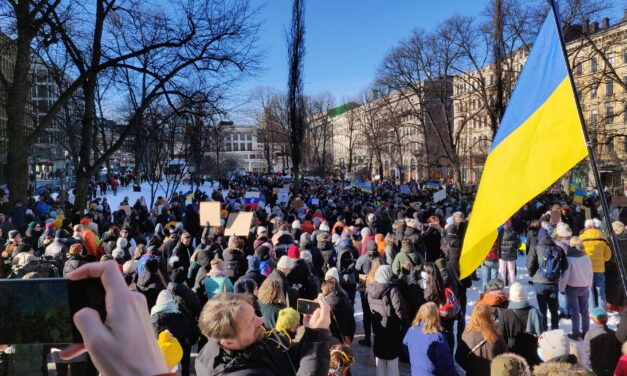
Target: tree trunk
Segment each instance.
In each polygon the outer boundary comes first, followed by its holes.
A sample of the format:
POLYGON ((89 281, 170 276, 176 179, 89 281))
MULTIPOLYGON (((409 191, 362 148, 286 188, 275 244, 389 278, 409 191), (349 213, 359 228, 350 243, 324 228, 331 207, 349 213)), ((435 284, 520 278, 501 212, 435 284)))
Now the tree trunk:
POLYGON ((76 189, 74 205, 75 211, 79 211, 81 212, 87 207, 88 195, 89 184, 90 176, 83 171, 83 167, 76 170, 76 189))

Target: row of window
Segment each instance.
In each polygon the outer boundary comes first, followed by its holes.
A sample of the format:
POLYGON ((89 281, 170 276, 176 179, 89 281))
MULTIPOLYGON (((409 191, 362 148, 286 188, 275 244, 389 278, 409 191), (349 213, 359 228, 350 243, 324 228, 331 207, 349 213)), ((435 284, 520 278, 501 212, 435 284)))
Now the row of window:
POLYGON ((225 151, 252 151, 252 143, 232 143, 229 142, 225 143, 225 151))
POLYGON ((252 134, 250 133, 235 133, 231 134, 226 134, 225 139, 227 141, 238 141, 238 140, 242 141, 246 140, 251 141, 252 139, 252 134))
MULTIPOLYGON (((615 119, 616 117, 614 105, 606 105, 605 109, 605 113, 604 124, 614 124, 615 119)), ((590 124, 597 124, 599 121, 599 113, 597 108, 593 107, 590 111, 590 124)), ((625 106, 622 112, 623 118, 623 122, 627 124, 627 106, 625 106)))
MULTIPOLYGON (((595 57, 590 58, 590 73, 596 73, 599 69, 599 62, 600 60, 595 57)), ((615 56, 614 52, 608 52, 606 56, 607 61, 610 65, 614 66, 615 62, 615 56)), ((575 64, 575 68, 574 70, 576 74, 583 74, 584 72, 583 62, 579 62, 575 64)), ((627 64, 627 47, 623 48, 623 52, 622 61, 623 64, 627 64)))

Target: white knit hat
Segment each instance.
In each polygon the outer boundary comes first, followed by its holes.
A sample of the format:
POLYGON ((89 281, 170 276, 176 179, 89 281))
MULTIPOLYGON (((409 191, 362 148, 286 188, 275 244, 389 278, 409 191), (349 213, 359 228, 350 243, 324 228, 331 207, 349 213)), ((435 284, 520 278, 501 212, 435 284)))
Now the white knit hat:
POLYGON ((292 229, 300 229, 301 225, 300 221, 298 220, 294 220, 291 225, 292 229))
POLYGON ((587 228, 591 228, 595 227, 594 221, 591 219, 587 219, 584 223, 584 227, 587 228))
POLYGON ((564 238, 568 238, 572 236, 572 231, 568 225, 564 223, 560 222, 557 226, 556 229, 556 233, 558 237, 564 238))
POLYGON ((319 226, 319 230, 323 232, 330 232, 330 228, 328 224, 325 222, 319 226))
POLYGON ((526 287, 520 283, 516 282, 510 286, 509 293, 509 300, 512 302, 523 302, 528 301, 528 293, 526 287))
POLYGON ((593 221, 594 225, 597 229, 601 229, 603 227, 603 223, 597 218, 593 218, 593 221))
POLYGON ((336 267, 332 267, 326 272, 325 276, 325 280, 327 280, 332 277, 333 278, 339 283, 340 281, 339 273, 336 267))
POLYGON ((285 255, 281 257, 277 265, 278 268, 281 268, 292 269, 294 264, 292 259, 285 255))
POLYGON ((569 355, 570 351, 570 342, 566 334, 563 329, 557 329, 542 333, 538 339, 538 345, 542 351, 543 356, 545 361, 548 361, 557 357, 569 355))

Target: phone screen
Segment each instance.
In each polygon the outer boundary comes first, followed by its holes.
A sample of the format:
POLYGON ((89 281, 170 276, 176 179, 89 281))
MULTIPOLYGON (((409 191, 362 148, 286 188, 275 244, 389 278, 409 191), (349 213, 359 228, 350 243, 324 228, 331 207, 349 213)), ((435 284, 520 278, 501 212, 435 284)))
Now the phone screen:
POLYGON ((100 279, 88 279, 77 281, 71 281, 67 279, 54 278, 50 279, 0 280, 0 339, 0 344, 49 343, 81 343, 82 339, 73 322, 73 314, 85 307, 91 307, 98 311, 103 322, 106 316, 105 302, 104 298, 105 293, 100 279))
POLYGON ((297 310, 299 313, 308 314, 313 314, 313 312, 320 307, 319 303, 316 302, 311 300, 302 299, 298 299, 297 302, 297 310))

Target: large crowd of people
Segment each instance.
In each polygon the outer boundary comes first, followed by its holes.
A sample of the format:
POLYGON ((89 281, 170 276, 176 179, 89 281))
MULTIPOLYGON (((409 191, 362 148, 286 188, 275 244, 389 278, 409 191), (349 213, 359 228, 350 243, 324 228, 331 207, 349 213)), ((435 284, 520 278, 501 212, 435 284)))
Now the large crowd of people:
POLYGON ((408 362, 413 376, 432 375, 627 375, 627 311, 623 311, 627 301, 608 238, 613 231, 619 241, 623 260, 627 260, 627 209, 617 208, 610 214, 614 222, 605 224, 593 196, 575 206, 569 193, 552 189, 530 202, 500 228, 498 237, 475 274, 461 279, 459 261, 474 192, 447 187, 447 198, 436 203, 428 186, 411 180, 403 188, 385 181, 372 184, 371 190, 330 179, 302 179, 286 201, 276 193, 291 181, 279 176, 252 174, 220 182, 220 188, 158 198, 150 208, 143 197, 130 204, 126 198, 119 208, 111 208, 105 197, 93 197, 85 211, 75 212, 69 200, 53 200, 46 192, 36 199, 0 206, 0 278, 64 277, 74 279, 101 277, 106 290, 107 321, 103 324, 95 311, 85 308, 73 317, 85 343, 72 345, 57 353, 50 344, 2 345, 0 356, 0 375, 37 375, 47 372, 47 358, 56 361, 56 375, 167 375, 349 375, 351 366, 362 361, 353 353, 356 346, 371 348, 375 359, 374 375, 399 375, 399 362, 408 362), (244 210, 255 213, 247 236, 225 236, 227 215, 244 210), (199 202, 221 201, 221 223, 200 223, 199 202), (299 299, 315 300, 319 308, 309 315, 297 311, 299 299), (475 283, 483 290, 478 301, 468 302, 467 290, 475 283), (355 320, 356 303, 363 312, 363 337, 355 320), (608 318, 620 315, 617 331, 607 327, 608 318), (259 192, 258 202, 244 199, 248 191, 259 192), (529 280, 517 277, 520 268, 528 270, 529 280))

